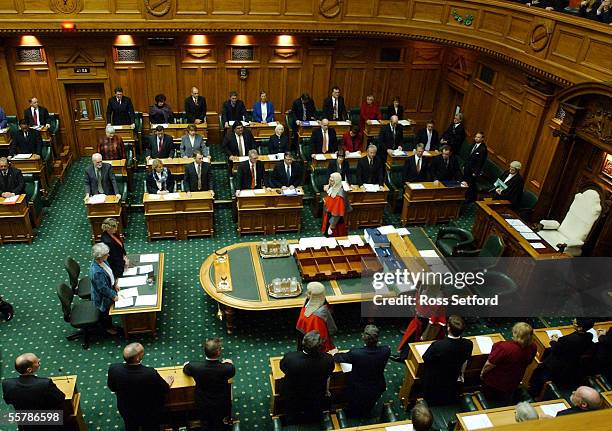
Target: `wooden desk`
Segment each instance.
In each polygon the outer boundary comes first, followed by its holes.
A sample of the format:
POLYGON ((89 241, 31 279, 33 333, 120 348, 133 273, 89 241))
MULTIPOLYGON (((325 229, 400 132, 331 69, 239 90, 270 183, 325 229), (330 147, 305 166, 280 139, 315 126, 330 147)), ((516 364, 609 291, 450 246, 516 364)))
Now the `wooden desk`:
POLYGON ((242 191, 237 195, 236 200, 238 216, 238 225, 237 230, 239 235, 247 233, 260 233, 268 235, 283 231, 301 231, 301 211, 303 208, 303 190, 300 186, 298 189, 298 195, 292 196, 283 196, 280 189, 261 189, 253 191, 242 191), (247 195, 243 192, 250 193, 247 195))
POLYGON ((101 226, 102 223, 105 218, 110 217, 115 218, 118 222, 118 233, 122 234, 123 229, 122 208, 121 200, 115 195, 106 195, 104 203, 97 203, 93 204, 88 201, 85 204, 87 215, 91 228, 91 235, 92 243, 98 242, 102 233, 101 226))
MULTIPOLYGON (((537 348, 536 359, 540 361, 545 351, 550 348, 550 338, 547 331, 555 330, 559 330, 564 336, 575 332, 575 328, 571 325, 563 326, 534 329, 534 341, 537 348)), ((604 330, 608 330, 612 325, 612 321, 605 321, 603 322, 597 322, 594 326, 595 330, 603 329, 604 330)))
POLYGON ((0 151, 6 151, 6 154, 8 154, 8 150, 10 146, 10 144, 12 140, 12 136, 10 132, 10 128, 7 127, 3 129, 0 129, 0 151))
MULTIPOLYGON (((378 121, 374 120, 367 120, 364 129, 363 134, 366 140, 378 137, 382 128, 390 124, 390 120, 382 120, 378 121)), ((402 126, 404 132, 411 131, 412 127, 415 123, 413 120, 408 119, 406 120, 400 120, 399 122, 402 126)))
MULTIPOLYGON (((491 422, 495 427, 517 423, 515 417, 516 408, 514 405, 505 407, 489 409, 480 411, 461 413, 456 414, 458 421, 455 430, 458 431, 468 431, 469 429, 466 425, 465 418, 471 416, 486 414, 491 422)), ((563 399, 556 399, 547 401, 532 403, 530 404, 534 407, 541 419, 550 417, 545 414, 541 407, 541 406, 562 404, 566 408, 570 407, 569 403, 563 399)))
MULTIPOLYGON (((271 154, 269 155, 258 155, 258 161, 264 162, 264 168, 267 172, 273 170, 276 165, 284 161, 284 155, 271 154)), ((236 173, 240 163, 249 159, 249 156, 238 157, 240 156, 230 156, 229 159, 232 163, 232 174, 236 173)))
POLYGON ((83 418, 82 411, 80 407, 80 399, 81 395, 76 385, 77 379, 77 375, 72 375, 68 376, 63 376, 49 377, 61 391, 65 394, 64 411, 64 429, 67 431, 87 431, 87 426, 83 418))
MULTIPOLYGON (((333 128, 336 132, 337 139, 341 141, 342 135, 346 132, 350 130, 351 124, 349 121, 329 121, 329 127, 333 128)), ((306 126, 302 125, 298 126, 298 137, 300 140, 304 138, 311 138, 313 129, 320 127, 320 121, 310 121, 310 125, 306 126)))
MULTIPOLYGON (((168 158, 160 159, 163 163, 163 165, 169 169, 172 174, 176 176, 180 176, 184 175, 185 171, 187 165, 194 163, 194 158, 179 157, 181 158, 168 158)), ((150 172, 152 168, 153 159, 152 158, 147 161, 147 171, 150 172)), ((210 157, 204 157, 203 160, 206 163, 210 163, 210 157)))
POLYGON ((606 392, 602 392, 601 395, 603 397, 604 401, 608 407, 608 408, 612 408, 612 391, 608 391, 606 392))
POLYGON ((443 184, 435 185, 433 181, 419 183, 425 188, 418 188, 413 184, 406 183, 404 190, 403 208, 401 214, 401 222, 403 226, 408 223, 429 224, 434 224, 447 221, 458 218, 461 206, 465 199, 465 193, 468 187, 447 187, 443 184))
MULTIPOLYGON (((327 153, 323 154, 313 154, 310 162, 313 169, 318 168, 326 168, 331 160, 335 160, 337 158, 336 153, 327 153), (324 159, 321 158, 324 157, 324 159)), ((366 156, 366 152, 362 151, 359 155, 355 156, 349 156, 345 158, 349 163, 350 168, 355 169, 358 163, 361 158, 366 156)))
POLYGON ((575 431, 579 430, 592 431, 609 431, 612 418, 612 409, 601 410, 563 416, 545 420, 533 421, 529 421, 496 427, 495 430, 506 431, 575 431))
POLYGON ((169 411, 188 411, 195 410, 195 383, 194 379, 183 372, 183 365, 179 365, 175 366, 161 367, 156 368, 157 372, 164 378, 171 375, 174 377, 174 381, 168 393, 166 394, 164 408, 169 411))
POLYGON ((349 230, 353 230, 363 227, 377 227, 382 225, 384 210, 387 203, 387 196, 389 192, 388 186, 384 185, 376 192, 367 192, 358 186, 352 184, 351 189, 347 194, 349 201, 352 207, 352 211, 347 213, 345 217, 345 222, 349 230))
POLYGON ((23 173, 34 174, 40 181, 41 191, 45 196, 49 188, 49 181, 45 167, 40 155, 36 154, 32 154, 28 159, 16 159, 14 156, 10 161, 14 168, 20 169, 23 173))
POLYGON ((130 125, 114 125, 113 127, 115 130, 115 134, 121 137, 124 141, 125 142, 134 142, 135 140, 135 129, 130 125))
POLYGON ((153 195, 145 193, 143 199, 145 215, 147 226, 147 236, 149 240, 163 238, 184 239, 197 236, 212 236, 214 228, 213 223, 214 210, 213 212, 214 199, 211 191, 191 192, 191 197, 187 197, 187 192, 180 192, 171 195, 178 195, 177 199, 168 199, 168 195, 153 195))
MULTIPOLYGON (((405 408, 412 400, 416 399, 420 392, 420 383, 424 370, 424 361, 416 346, 421 345, 431 345, 432 341, 409 343, 410 352, 405 362, 406 368, 403 382, 399 392, 400 401, 405 408)), ((467 385, 474 384, 478 384, 480 377, 480 372, 489 354, 481 352, 475 336, 465 337, 473 342, 472 356, 468 363, 464 375, 464 380, 467 385)), ((500 333, 494 333, 492 334, 484 334, 480 336, 491 338, 493 343, 506 340, 500 333)))
MULTIPOLYGON (((180 142, 182 138, 187 132, 187 128, 188 124, 162 124, 165 134, 166 134, 172 137, 174 142, 180 142)), ((205 141, 207 138, 207 123, 201 123, 196 125, 197 129, 196 133, 201 135, 205 141)), ((157 124, 150 124, 150 130, 145 136, 149 134, 156 129, 157 124)))
MULTIPOLYGON (((260 141, 268 140, 275 132, 275 129, 278 124, 282 124, 280 122, 274 121, 275 122, 265 123, 250 122, 245 126, 249 129, 255 140, 260 141)), ((226 132, 232 130, 232 126, 224 127, 226 132)))
POLYGON ((38 127, 31 127, 29 128, 38 131, 43 141, 48 142, 50 141, 52 136, 49 128, 45 126, 42 126, 38 127))
POLYGON ((340 428, 340 430, 345 431, 393 431, 395 426, 410 425, 412 421, 408 420, 403 420, 401 421, 391 422, 359 426, 346 428, 340 428))
MULTIPOLYGON (((407 158, 414 156, 414 151, 403 151, 405 152, 395 154, 391 154, 387 153, 386 165, 388 169, 394 166, 401 165, 403 166, 407 158)), ((424 157, 435 157, 441 154, 437 149, 432 151, 425 151, 423 154, 424 157)))
POLYGON ((103 162, 111 165, 114 174, 120 176, 128 176, 127 168, 126 163, 126 159, 123 159, 119 160, 104 160, 103 162))
POLYGON ((153 269, 154 285, 148 285, 136 286, 138 290, 139 295, 157 295, 157 303, 153 306, 135 306, 117 309, 112 304, 109 313, 112 316, 121 316, 124 333, 126 340, 133 334, 151 333, 156 334, 156 323, 157 313, 161 311, 162 307, 162 303, 164 266, 164 253, 158 253, 158 262, 142 262, 140 258, 144 255, 129 255, 130 266, 137 266, 152 265, 153 269))
POLYGON ((28 204, 25 194, 21 194, 14 204, 4 204, 5 198, 0 197, 0 244, 11 242, 27 242, 31 244, 33 237, 33 232, 30 217, 28 204))

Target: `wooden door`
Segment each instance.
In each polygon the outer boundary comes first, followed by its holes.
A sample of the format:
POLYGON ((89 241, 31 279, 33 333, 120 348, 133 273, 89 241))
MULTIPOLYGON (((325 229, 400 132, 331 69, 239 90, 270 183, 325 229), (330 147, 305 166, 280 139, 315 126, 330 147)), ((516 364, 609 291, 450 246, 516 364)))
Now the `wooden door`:
POLYGON ((106 106, 104 96, 104 84, 70 84, 66 86, 67 93, 73 115, 74 133, 76 138, 80 156, 89 156, 97 151, 97 143, 99 139, 105 135, 106 120, 105 111, 106 106))

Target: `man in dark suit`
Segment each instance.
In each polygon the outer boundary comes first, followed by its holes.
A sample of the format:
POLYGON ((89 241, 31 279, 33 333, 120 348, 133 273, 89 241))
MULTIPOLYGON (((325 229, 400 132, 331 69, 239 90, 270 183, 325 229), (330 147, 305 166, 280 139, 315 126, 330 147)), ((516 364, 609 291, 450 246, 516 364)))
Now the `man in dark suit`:
POLYGON ((331 92, 331 96, 326 98, 323 103, 323 118, 326 118, 332 121, 344 121, 349 119, 346 108, 345 104, 344 99, 340 94, 340 89, 338 86, 334 86, 331 92))
POLYGON ((237 190, 258 189, 262 188, 264 183, 264 163, 258 160, 258 152, 254 149, 250 149, 248 155, 250 159, 240 163, 236 172, 237 180, 237 190))
POLYGON ((92 164, 85 170, 85 199, 87 200, 90 196, 100 194, 111 195, 115 195, 119 198, 121 197, 112 169, 111 165, 103 162, 101 154, 96 153, 92 155, 92 164))
MULTIPOLYGON (((15 369, 21 376, 17 378, 7 378, 2 381, 3 396, 5 403, 13 406, 15 410, 63 410, 65 398, 65 394, 55 385, 51 379, 38 377, 34 374, 40 369, 40 361, 38 357, 32 353, 26 353, 17 357, 15 361, 15 369)), ((39 430, 56 431, 63 430, 64 426, 39 426, 31 425, 29 426, 19 426, 20 431, 41 431, 39 430)))
POLYGON ((581 386, 571 393, 570 401, 572 402, 573 406, 567 409, 559 411, 556 416, 556 417, 589 411, 598 410, 602 408, 602 398, 599 392, 593 388, 588 386, 581 386))
POLYGON ((443 134, 440 143, 449 145, 453 154, 457 155, 462 145, 465 140, 466 136, 465 130, 463 124, 463 114, 459 113, 454 116, 453 121, 449 126, 447 130, 443 134))
POLYGON ((274 188, 295 188, 303 185, 303 175, 301 167, 301 163, 293 160, 293 155, 289 152, 285 152, 283 163, 277 163, 273 170, 270 182, 270 186, 274 188))
POLYGON ((397 149, 402 150, 403 144, 403 127, 398 123, 399 119, 395 115, 391 117, 389 124, 382 127, 379 133, 379 148, 378 157, 384 162, 389 152, 397 149))
POLYGON ((212 172, 210 163, 203 162, 203 156, 201 150, 194 150, 193 154, 194 162, 186 166, 183 183, 183 187, 189 198, 191 196, 191 192, 211 190, 212 178, 212 172))
POLYGON ((157 124, 154 135, 147 137, 148 143, 146 150, 146 157, 147 161, 152 158, 157 159, 169 158, 173 157, 174 149, 174 145, 172 137, 170 135, 166 135, 163 126, 157 124))
POLYGON ((303 93, 300 98, 295 100, 292 105, 292 112, 294 115, 297 125, 298 125, 303 121, 307 121, 316 120, 316 107, 314 101, 310 97, 308 93, 303 93))
POLYGON ((285 376, 282 382, 282 391, 285 396, 288 413, 288 423, 294 423, 304 421, 312 422, 318 420, 329 401, 326 397, 327 389, 327 382, 334 369, 334 361, 331 355, 322 351, 323 342, 318 331, 310 331, 304 335, 302 345, 303 351, 287 352, 280 361, 280 369, 284 372, 285 376))
POLYGON ((456 156, 451 153, 451 148, 447 145, 443 145, 440 150, 442 154, 433 158, 430 165, 430 176, 436 185, 441 181, 461 181, 463 176, 456 156))
POLYGON ((7 157, 0 157, 0 195, 4 198, 8 198, 15 195, 19 195, 25 193, 25 183, 21 172, 18 168, 10 167, 7 157))
POLYGON ((194 378, 196 383, 195 394, 195 401, 202 425, 202 429, 208 431, 219 431, 226 428, 224 424, 228 422, 231 417, 231 410, 232 404, 230 379, 234 377, 236 371, 232 361, 228 359, 221 360, 222 343, 219 338, 207 339, 204 345, 205 361, 190 361, 185 364, 183 370, 185 374, 194 378))
POLYGON ((206 122, 206 118, 207 106, 205 97, 199 95, 199 91, 197 87, 192 87, 191 91, 191 95, 186 98, 184 104, 184 111, 185 109, 187 123, 192 124, 200 124, 206 122))
POLYGON ((424 157, 424 143, 418 143, 414 151, 414 155, 406 159, 403 169, 403 182, 422 182, 429 181, 429 158, 424 157))
POLYGON ((32 97, 29 101, 30 107, 24 110, 24 118, 28 126, 36 127, 39 126, 44 126, 49 127, 49 112, 45 107, 39 106, 38 100, 36 97, 32 97))
POLYGON ((39 132, 34 129, 30 129, 25 119, 19 120, 19 131, 12 133, 12 141, 9 148, 9 158, 17 154, 36 154, 41 155, 43 143, 39 132))
POLYGON ((331 159, 327 167, 327 174, 328 180, 333 172, 339 172, 342 178, 342 181, 347 181, 350 185, 350 168, 349 161, 345 157, 345 153, 343 149, 339 149, 335 160, 331 159))
POLYGON ((457 382, 459 377, 463 375, 463 370, 467 361, 471 358, 473 342, 461 337, 465 327, 464 320, 459 316, 453 315, 448 318, 448 333, 446 338, 433 342, 422 356, 424 362, 423 391, 425 399, 430 406, 450 404, 455 402, 458 394, 457 382))
POLYGON ((378 346, 379 330, 375 325, 367 325, 363 332, 362 337, 365 347, 350 350, 346 353, 336 353, 333 358, 335 362, 352 364, 352 370, 349 374, 349 384, 347 390, 349 402, 347 413, 352 416, 363 417, 369 414, 377 401, 386 389, 386 383, 384 375, 384 370, 390 356, 390 346, 378 346))
POLYGON ((129 97, 123 95, 123 89, 120 87, 116 87, 114 91, 115 95, 113 97, 109 98, 106 115, 107 119, 107 125, 131 125, 133 128, 135 121, 135 117, 134 108, 129 97))
POLYGON ((416 143, 423 143, 426 151, 431 151, 438 150, 440 144, 439 139, 438 131, 434 129, 434 120, 429 120, 426 124, 426 128, 419 130, 416 135, 415 140, 416 143))
POLYGON ((320 122, 320 127, 313 130, 311 138, 311 142, 313 150, 313 154, 335 153, 338 149, 337 136, 334 128, 329 126, 329 121, 325 118, 320 122))
POLYGON ((377 153, 376 145, 370 144, 367 149, 367 155, 359 160, 356 170, 357 185, 361 186, 364 184, 376 184, 383 185, 384 181, 384 167, 380 159, 376 157, 377 153))
POLYGON ((223 140, 222 147, 228 156, 246 156, 251 149, 256 149, 257 145, 250 130, 246 128, 239 122, 235 122, 232 126, 232 132, 225 135, 223 140))
POLYGON ((509 169, 503 172, 499 179, 501 181, 506 184, 507 188, 498 187, 494 189, 494 191, 499 199, 509 200, 514 208, 518 208, 523 194, 524 181, 519 172, 523 165, 518 161, 512 161, 510 164, 509 169))
POLYGON ((116 394, 117 400, 117 407, 124 421, 126 431, 138 431, 140 426, 145 431, 158 431, 166 393, 168 392, 174 381, 174 376, 170 375, 164 380, 154 368, 145 366, 141 363, 144 356, 144 347, 139 343, 131 343, 124 348, 123 353, 124 363, 111 364, 108 371, 107 384, 110 390, 116 394))
POLYGON ((225 128, 230 126, 229 121, 247 121, 247 115, 246 108, 244 102, 238 99, 238 95, 236 91, 231 91, 229 94, 229 99, 223 103, 222 110, 222 121, 225 128))
POLYGON ((476 181, 481 174, 485 163, 487 159, 488 152, 486 144, 484 142, 484 134, 478 131, 474 137, 474 143, 467 159, 464 165, 464 182, 468 187, 466 194, 466 202, 472 202, 476 200, 477 196, 477 192, 476 181))

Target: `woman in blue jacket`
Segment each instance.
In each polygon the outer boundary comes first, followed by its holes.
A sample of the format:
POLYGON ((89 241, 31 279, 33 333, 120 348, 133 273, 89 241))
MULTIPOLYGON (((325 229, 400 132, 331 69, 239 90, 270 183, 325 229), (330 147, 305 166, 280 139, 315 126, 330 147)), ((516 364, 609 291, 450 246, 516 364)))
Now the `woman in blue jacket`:
POLYGON ((106 262, 109 256, 109 247, 103 243, 97 243, 92 247, 93 260, 91 264, 89 274, 91 285, 91 300, 96 308, 101 311, 101 315, 100 322, 109 334, 113 335, 117 335, 117 330, 113 328, 111 316, 109 314, 110 307, 118 298, 119 287, 118 287, 112 270, 106 262))

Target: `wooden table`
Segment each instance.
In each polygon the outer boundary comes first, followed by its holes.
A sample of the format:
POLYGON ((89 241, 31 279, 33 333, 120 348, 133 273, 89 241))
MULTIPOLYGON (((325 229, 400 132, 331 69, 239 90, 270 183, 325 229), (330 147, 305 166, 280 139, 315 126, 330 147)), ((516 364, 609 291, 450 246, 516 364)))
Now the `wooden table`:
POLYGON ((112 166, 113 174, 120 176, 128 176, 127 166, 126 159, 122 159, 118 160, 105 160, 102 162, 110 164, 112 166))
POLYGON ((145 193, 143 198, 148 240, 164 238, 183 239, 199 236, 212 236, 214 229, 213 219, 214 215, 214 200, 212 191, 203 191, 199 192, 192 192, 189 198, 186 192, 181 192, 163 195, 158 194, 154 195, 145 193))
POLYGON ((130 125, 114 125, 113 127, 115 130, 115 134, 121 137, 125 142, 129 142, 133 143, 135 140, 135 128, 130 125))
MULTIPOLYGON (((414 156, 414 151, 404 151, 400 153, 393 153, 391 154, 387 153, 386 165, 388 169, 393 166, 404 165, 407 158, 414 156)), ((426 157, 435 157, 441 154, 437 149, 432 151, 424 151, 423 156, 426 157)))
POLYGON ((11 165, 16 168, 21 170, 22 173, 33 174, 40 180, 41 191, 46 197, 49 186, 49 180, 47 175, 47 171, 42 160, 40 155, 36 154, 32 154, 29 158, 25 159, 12 157, 11 161, 11 165))
POLYGON ((195 410, 195 380, 183 372, 183 365, 175 365, 177 366, 160 367, 156 368, 157 372, 164 378, 165 378, 171 375, 174 377, 174 381, 170 389, 165 398, 164 408, 168 411, 188 411, 195 410))
MULTIPOLYGON (((182 138, 187 132, 187 128, 188 124, 161 124, 164 128, 164 133, 172 137, 174 142, 180 142, 182 138)), ((207 140, 207 123, 201 123, 196 125, 197 129, 196 133, 202 136, 204 140, 207 140)), ((148 135, 154 131, 157 125, 158 124, 151 124, 150 127, 149 133, 145 133, 148 135)), ((143 126, 143 131, 145 130, 143 126)))
POLYGON ((105 218, 110 217, 115 218, 118 222, 118 232, 121 236, 123 231, 122 205, 121 200, 115 195, 106 195, 104 203, 95 203, 93 204, 88 200, 85 204, 87 215, 91 228, 91 235, 92 243, 98 242, 102 233, 101 226, 102 223, 105 218))
MULTIPOLYGON (((537 348, 536 359, 541 360, 545 351, 550 348, 550 338, 547 331, 556 330, 560 331, 564 336, 575 332, 575 328, 571 325, 565 326, 551 327, 534 329, 534 340, 537 348)), ((612 327, 612 321, 596 322, 593 329, 597 330, 601 330, 599 329, 607 330, 612 327)))
MULTIPOLYGON (((366 141, 374 138, 378 138, 381 129, 385 126, 390 125, 390 120, 379 120, 381 121, 373 120, 367 120, 364 129, 363 134, 366 139, 366 141)), ((402 126, 404 131, 410 131, 414 123, 415 124, 413 120, 408 119, 406 120, 400 120, 399 122, 402 126)))
POLYGON ((349 230, 353 230, 363 227, 377 227, 382 225, 384 210, 387 203, 387 196, 389 192, 388 186, 384 185, 376 192, 367 192, 361 187, 356 185, 352 185, 351 190, 347 193, 349 201, 353 210, 345 215, 345 222, 349 230))
POLYGON ((143 255, 129 255, 130 266, 136 266, 153 265, 153 271, 154 281, 153 285, 147 285, 137 286, 139 295, 157 295, 157 301, 155 305, 151 306, 134 306, 118 309, 112 304, 109 313, 112 316, 121 316, 123 329, 126 340, 133 334, 151 333, 156 334, 156 325, 157 313, 161 311, 162 307, 162 303, 164 266, 164 253, 155 253, 158 257, 158 262, 142 262, 141 260, 143 255))
MULTIPOLYGON (((417 346, 433 344, 431 341, 409 343, 410 352, 405 362, 406 368, 403 382, 399 392, 400 401, 404 407, 408 406, 410 402, 416 399, 420 393, 420 383, 424 370, 424 362, 417 346)), ((472 356, 467 365, 464 375, 465 384, 478 383, 481 370, 489 354, 481 352, 475 336, 463 337, 472 341, 473 345, 472 356)), ((491 334, 483 334, 482 337, 490 337, 493 343, 506 340, 500 333, 493 333, 491 334)))
POLYGON ((64 429, 67 431, 87 431, 88 428, 84 420, 80 404, 80 399, 81 395, 77 387, 77 375, 71 375, 67 376, 61 376, 49 377, 61 391, 65 394, 64 411, 64 429))
MULTIPOLYGON (((351 124, 349 121, 329 121, 329 127, 333 128, 336 132, 337 139, 340 140, 345 132, 349 131, 351 124)), ((307 126, 302 125, 298 126, 298 137, 300 140, 304 138, 311 138, 313 129, 320 127, 320 122, 316 121, 310 121, 310 124, 307 126)))
POLYGON ((247 233, 260 233, 268 235, 286 231, 301 231, 301 212, 303 208, 303 188, 297 187, 298 195, 286 196, 282 194, 281 189, 269 189, 243 190, 237 194, 236 199, 238 218, 238 225, 237 230, 239 235, 247 233))
MULTIPOLYGON (((185 171, 187 165, 194 163, 194 158, 179 157, 181 158, 168 158, 160 159, 165 167, 167 167, 173 175, 178 176, 184 175, 185 171)), ((152 169, 152 164, 154 159, 150 158, 147 162, 147 170, 149 173, 152 169)), ((210 157, 204 157, 203 160, 206 163, 210 163, 210 157)))
POLYGON ((604 401, 608 407, 608 408, 612 408, 612 391, 605 391, 607 392, 602 392, 601 395, 603 397, 604 401))
POLYGON ((43 141, 48 142, 50 141, 52 136, 50 130, 50 128, 45 126, 42 126, 38 127, 31 127, 29 128, 38 131, 43 141))
MULTIPOLYGON (((268 140, 273 134, 274 136, 276 126, 282 123, 275 121, 268 123, 264 123, 250 122, 244 126, 249 129, 255 140, 261 141, 268 140)), ((226 132, 232 130, 232 125, 227 125, 229 126, 224 128, 226 132)))
POLYGON ((433 182, 424 182, 420 183, 406 183, 404 190, 403 208, 401 214, 401 222, 403 226, 408 223, 429 224, 434 224, 447 221, 458 218, 461 206, 465 199, 465 193, 468 187, 447 187, 441 182, 437 185, 433 182), (416 185, 421 184, 422 188, 416 185))
MULTIPOLYGON (((413 423, 409 420, 403 420, 401 421, 391 422, 359 426, 346 428, 340 428, 340 430, 347 431, 394 431, 393 427, 405 425, 410 425, 413 423)), ((401 431, 398 428, 397 431, 401 431)))
MULTIPOLYGON (((337 159, 336 153, 326 153, 324 154, 313 154, 310 162, 313 169, 318 168, 327 168, 330 161, 337 159)), ((358 163, 361 158, 366 156, 366 152, 362 151, 360 154, 352 153, 356 155, 351 155, 346 157, 346 160, 348 160, 350 168, 355 169, 358 163)))
MULTIPOLYGON (((280 154, 258 155, 258 161, 264 162, 264 168, 267 172, 273 170, 276 165, 280 162, 281 164, 284 160, 284 153, 280 154)), ((232 174, 236 174, 239 164, 242 162, 249 160, 249 156, 241 156, 243 157, 235 156, 230 156, 229 159, 232 163, 231 162, 232 170, 232 174)))
POLYGON ((5 198, 0 197, 0 244, 12 242, 27 242, 31 244, 33 237, 33 232, 30 217, 28 204, 25 194, 20 194, 15 204, 4 204, 5 198))
POLYGON ((7 127, 3 129, 0 129, 0 151, 6 152, 6 155, 8 155, 8 151, 12 140, 12 136, 10 132, 10 129, 11 128, 7 127))
MULTIPOLYGON (((517 423, 515 417, 516 408, 515 405, 504 407, 471 412, 461 413, 456 414, 458 421, 455 430, 458 431, 467 431, 471 428, 466 427, 465 419, 466 417, 478 415, 486 415, 495 427, 517 423)), ((544 419, 545 414, 541 406, 552 405, 563 405, 565 409, 570 407, 569 403, 563 399, 556 399, 547 401, 532 403, 530 404, 534 407, 541 419, 544 419)), ((533 425, 533 421, 529 422, 533 425)))

